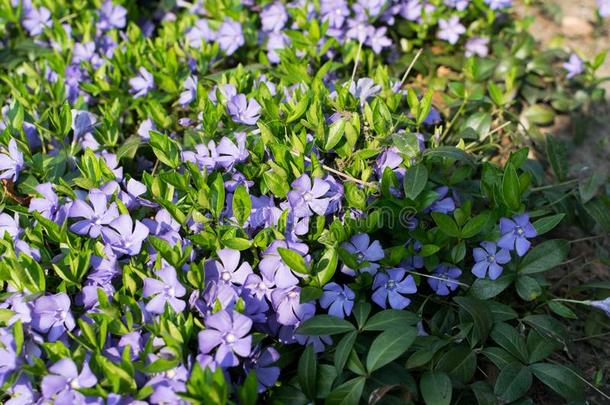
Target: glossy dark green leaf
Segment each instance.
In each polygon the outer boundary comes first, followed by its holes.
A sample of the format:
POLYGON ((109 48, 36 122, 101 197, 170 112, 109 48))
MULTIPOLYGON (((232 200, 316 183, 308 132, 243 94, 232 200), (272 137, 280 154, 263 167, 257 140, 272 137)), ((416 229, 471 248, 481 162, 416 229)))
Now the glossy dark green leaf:
POLYGON ((297 328, 296 333, 299 334, 309 336, 319 336, 339 334, 349 332, 355 330, 355 327, 348 321, 329 315, 317 315, 305 321, 297 328))
POLYGON ((419 317, 414 313, 404 310, 387 309, 377 313, 368 319, 363 329, 365 331, 385 331, 394 328, 401 328, 407 326, 416 324, 419 320, 419 317))
POLYGON ((244 185, 239 185, 236 189, 233 195, 233 202, 232 204, 233 212, 240 225, 243 225, 247 221, 250 216, 252 206, 252 202, 249 194, 244 185))
POLYGON ((553 239, 541 243, 532 248, 523 258, 519 266, 519 272, 522 274, 533 274, 543 272, 551 269, 557 266, 565 260, 569 252, 569 245, 567 241, 559 239, 553 239))
POLYGON ((460 345, 448 351, 440 358, 435 370, 446 372, 453 381, 457 381, 463 384, 468 383, 473 377, 476 371, 477 363, 477 357, 474 351, 466 345, 460 345))
POLYGON ((454 301, 470 315, 474 323, 472 334, 472 345, 476 345, 477 343, 485 341, 492 327, 493 319, 491 312, 484 302, 475 298, 467 297, 454 297, 454 301))
POLYGON ((414 341, 417 335, 417 330, 412 327, 407 328, 402 328, 390 329, 383 332, 375 338, 370 347, 366 360, 366 365, 367 369, 370 373, 382 367, 401 356, 411 345, 414 341))
POLYGON ((357 377, 342 384, 332 391, 328 397, 326 398, 325 405, 352 405, 358 403, 362 394, 366 380, 366 377, 357 377))
POLYGON ((447 374, 443 372, 436 372, 428 371, 422 375, 420 382, 420 388, 422 396, 426 405, 448 405, 451 403, 452 395, 452 385, 451 380, 447 374))
POLYGON ((298 273, 303 274, 309 274, 310 272, 308 267, 303 257, 297 252, 293 250, 284 248, 278 248, 277 250, 281 257, 283 261, 289 268, 298 273))
POLYGON ((342 372, 348 359, 357 337, 357 331, 351 331, 343 336, 337 344, 334 355, 334 363, 335 367, 339 373, 342 372))
POLYGON ((560 213, 562 214, 557 214, 541 218, 533 222, 532 224, 536 230, 538 235, 541 235, 548 232, 553 229, 562 221, 566 214, 560 213))
POLYGON ((514 362, 503 367, 495 383, 494 392, 503 399, 509 402, 515 401, 525 395, 530 388, 532 383, 532 374, 528 368, 520 363, 514 362))
POLYGON ((510 209, 515 210, 519 209, 520 203, 520 198, 521 192, 519 178, 515 169, 512 164, 508 163, 505 168, 504 173, 502 180, 502 193, 503 199, 506 204, 510 209))
POLYGON ((414 199, 418 197, 425 187, 428 179, 428 172, 426 168, 423 164, 417 164, 407 169, 403 179, 403 187, 405 192, 405 196, 410 199, 414 199))
POLYGON ((313 344, 309 344, 300 356, 298 364, 298 375, 299 383, 301 388, 308 398, 314 400, 316 397, 317 364, 317 359, 316 354, 313 348, 313 344))
POLYGON ((544 363, 538 363, 528 366, 533 374, 542 382, 567 400, 576 400, 584 398, 585 388, 582 378, 574 371, 565 366, 556 364, 544 363))
POLYGON ((538 282, 534 278, 524 275, 520 275, 517 279, 515 286, 518 294, 523 300, 529 302, 534 300, 539 297, 542 293, 542 288, 538 282))
POLYGON ((527 363, 528 357, 528 352, 526 342, 525 340, 514 327, 502 322, 501 322, 494 325, 490 335, 495 342, 514 356, 523 363, 527 363))

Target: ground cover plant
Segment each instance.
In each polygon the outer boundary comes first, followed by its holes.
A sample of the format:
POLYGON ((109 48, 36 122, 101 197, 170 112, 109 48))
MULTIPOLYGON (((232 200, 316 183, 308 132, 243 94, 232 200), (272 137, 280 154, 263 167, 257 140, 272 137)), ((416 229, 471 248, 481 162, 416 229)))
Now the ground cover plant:
POLYGON ((255 403, 390 403, 463 404, 532 403, 537 392, 562 401, 582 401, 589 391, 606 398, 603 385, 584 376, 571 362, 564 322, 584 312, 596 323, 592 335, 607 333, 610 305, 607 281, 582 286, 572 294, 556 295, 544 275, 570 262, 570 252, 589 242, 601 245, 610 228, 607 175, 568 168, 565 145, 540 131, 559 114, 585 114, 604 97, 596 71, 604 62, 604 53, 589 61, 563 49, 541 49, 527 32, 528 22, 513 18, 510 0, 378 1, 167 1, 157 2, 0 0, 0 177, 3 186, 0 207, 0 400, 8 404, 255 403), (556 232, 561 226, 581 229, 579 238, 556 232))

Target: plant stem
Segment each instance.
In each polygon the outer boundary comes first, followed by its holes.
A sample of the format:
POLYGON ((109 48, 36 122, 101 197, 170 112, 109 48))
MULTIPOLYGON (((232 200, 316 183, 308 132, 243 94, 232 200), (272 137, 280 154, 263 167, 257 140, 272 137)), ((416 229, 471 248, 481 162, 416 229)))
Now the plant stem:
POLYGON ((400 84, 398 87, 400 89, 404 83, 410 72, 423 51, 423 48, 422 48, 418 50, 418 51, 415 55, 401 79, 400 84))
POLYGON ((413 271, 409 271, 410 274, 413 274, 427 278, 429 278, 444 281, 448 282, 447 281, 466 287, 470 287, 470 285, 457 281, 453 280, 449 280, 445 278, 430 275, 417 272, 413 271))
POLYGON ((539 191, 540 191, 561 187, 572 184, 576 183, 579 181, 577 179, 573 179, 571 180, 555 184, 544 186, 531 188, 530 191, 534 192, 539 191))
POLYGON ((570 244, 593 240, 605 238, 607 236, 605 235, 599 235, 595 236, 585 237, 577 239, 576 239, 569 241, 570 244))
POLYGON ((353 69, 350 81, 350 88, 351 86, 351 85, 354 81, 355 76, 356 72, 360 59, 363 43, 363 41, 360 41, 359 44, 353 69))

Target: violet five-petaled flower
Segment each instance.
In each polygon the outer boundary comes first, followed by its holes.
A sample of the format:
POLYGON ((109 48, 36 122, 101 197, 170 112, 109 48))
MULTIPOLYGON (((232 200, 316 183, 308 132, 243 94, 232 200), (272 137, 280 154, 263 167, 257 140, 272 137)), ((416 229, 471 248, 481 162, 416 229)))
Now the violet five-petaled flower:
POLYGON ((315 312, 315 305, 309 302, 305 303, 300 303, 300 289, 297 285, 293 287, 284 289, 276 288, 271 294, 271 299, 273 307, 277 314, 277 320, 280 324, 289 326, 299 324, 302 320, 306 319, 306 315, 312 316, 315 312))
POLYGON ((232 54, 240 47, 245 44, 242 28, 240 23, 228 18, 226 18, 219 28, 218 32, 215 34, 215 38, 221 50, 222 50, 228 55, 232 54))
POLYGON ((42 33, 46 27, 50 27, 52 23, 51 18, 51 14, 49 10, 45 7, 35 8, 33 7, 26 11, 24 19, 22 21, 23 26, 29 32, 30 36, 34 36, 38 35, 42 33))
POLYGON ((412 276, 408 274, 406 269, 402 268, 394 268, 386 271, 377 273, 374 280, 372 289, 374 290, 372 297, 373 302, 385 309, 388 303, 391 308, 396 309, 404 309, 410 304, 411 300, 404 295, 409 294, 413 294, 417 292, 417 287, 415 281, 412 276))
POLYGON ((252 326, 252 320, 245 316, 235 311, 222 310, 211 315, 207 316, 204 322, 206 328, 199 333, 198 338, 200 352, 204 354, 210 354, 216 347, 216 352, 214 356, 216 363, 223 367, 232 367, 239 364, 239 357, 247 357, 251 351, 252 337, 249 333, 252 326))
POLYGON ((35 330, 44 333, 48 333, 47 339, 52 342, 57 340, 63 335, 65 331, 71 331, 75 326, 75 321, 70 309, 71 302, 67 294, 63 293, 59 293, 54 295, 40 297, 35 301, 32 319, 32 325, 35 330))
POLYGON ((307 254, 307 245, 303 244, 296 244, 278 240, 271 243, 264 253, 263 257, 258 266, 263 279, 267 283, 280 288, 288 288, 297 285, 299 281, 296 274, 283 261, 278 251, 278 248, 294 250, 301 255, 307 254))
POLYGON ((0 179, 8 179, 13 181, 17 181, 19 174, 25 165, 23 155, 19 149, 15 140, 11 138, 8 144, 8 149, 0 152, 0 179))
POLYGON ((189 75, 183 84, 184 90, 180 95, 178 102, 184 106, 195 100, 197 93, 198 80, 196 76, 189 75))
POLYGON ((49 368, 50 373, 45 376, 41 383, 42 396, 47 399, 53 399, 55 404, 60 404, 83 403, 84 396, 75 390, 82 388, 90 388, 97 384, 97 379, 89 367, 87 361, 84 362, 80 374, 76 365, 72 359, 68 358, 63 358, 49 368))
POLYGON ((123 6, 119 5, 114 5, 112 0, 106 0, 103 4, 99 12, 99 20, 97 24, 98 28, 103 31, 115 28, 119 29, 125 27, 126 23, 126 19, 127 11, 123 6))
POLYGON ((525 213, 526 214, 515 215, 512 219, 504 218, 500 218, 500 228, 501 236, 497 243, 498 247, 512 251, 515 250, 518 256, 523 256, 529 249, 532 243, 526 238, 532 238, 537 236, 536 230, 530 222, 529 219, 529 214, 525 213))
POLYGON ((243 94, 237 94, 229 99, 227 103, 227 110, 234 122, 249 125, 255 125, 260 116, 261 107, 259 103, 254 99, 247 100, 246 96, 243 94))
POLYGON ((137 75, 129 80, 129 83, 131 91, 134 95, 134 98, 138 98, 146 95, 150 90, 154 88, 154 79, 151 73, 144 67, 140 67, 137 75))
POLYGON ((314 214, 325 215, 330 202, 328 198, 324 197, 331 187, 327 182, 322 179, 316 177, 312 180, 307 174, 303 174, 291 184, 292 189, 288 194, 288 200, 294 214, 297 218, 308 217, 314 214))
POLYGON ((30 212, 35 211, 39 212, 42 216, 59 224, 62 224, 66 218, 68 213, 68 205, 60 203, 59 198, 55 192, 52 183, 43 183, 36 186, 36 191, 42 196, 38 198, 32 198, 30 201, 29 210, 30 212))
POLYGON ((109 224, 114 220, 119 217, 119 212, 116 203, 112 203, 108 206, 108 197, 100 190, 94 189, 89 192, 88 196, 91 206, 81 200, 76 200, 71 204, 69 212, 69 217, 74 218, 83 218, 70 226, 71 231, 81 235, 88 235, 94 238, 100 236, 102 227, 109 224))
POLYGON ((511 259, 509 250, 505 249, 498 249, 494 242, 484 241, 486 242, 481 242, 481 247, 473 248, 473 254, 475 262, 471 272, 478 278, 484 278, 488 274, 490 279, 493 280, 497 279, 502 273, 503 269, 501 265, 508 263, 511 259))
POLYGON ((446 41, 453 45, 457 43, 460 36, 466 32, 465 27, 459 22, 459 17, 454 15, 447 19, 440 19, 438 24, 439 24, 438 38, 446 41))
POLYGON ((584 63, 582 59, 578 57, 575 53, 572 53, 569 58, 562 66, 567 72, 566 76, 568 80, 584 72, 584 63))
POLYGON ((146 305, 146 310, 154 314, 163 314, 166 302, 172 307, 175 312, 183 312, 186 306, 185 301, 178 299, 186 294, 186 288, 178 281, 175 269, 171 266, 167 266, 156 272, 156 276, 160 279, 152 278, 145 278, 143 285, 143 294, 144 298, 153 297, 146 305))
POLYGON ((428 278, 428 285, 435 291, 437 295, 444 296, 448 295, 459 287, 458 280, 462 272, 458 267, 442 264, 437 267, 433 273, 433 278, 428 278))
POLYGON ((327 309, 329 314, 340 318, 344 318, 350 315, 354 304, 355 293, 347 286, 342 286, 334 282, 332 282, 325 285, 323 289, 323 293, 319 300, 322 308, 327 309))
MULTIPOLYGON (((369 234, 362 233, 353 236, 349 241, 342 244, 341 247, 356 257, 357 262, 360 266, 357 270, 360 272, 365 272, 373 275, 376 273, 380 266, 377 262, 384 258, 384 253, 379 241, 370 242, 369 234)), ((341 271, 346 274, 354 276, 356 273, 356 269, 350 269, 347 265, 343 265, 341 271)))
POLYGON ((134 256, 138 254, 141 250, 143 241, 148 237, 149 229, 141 222, 136 219, 135 224, 130 215, 123 214, 113 220, 105 227, 103 227, 101 231, 104 242, 113 249, 115 253, 124 254, 134 256))

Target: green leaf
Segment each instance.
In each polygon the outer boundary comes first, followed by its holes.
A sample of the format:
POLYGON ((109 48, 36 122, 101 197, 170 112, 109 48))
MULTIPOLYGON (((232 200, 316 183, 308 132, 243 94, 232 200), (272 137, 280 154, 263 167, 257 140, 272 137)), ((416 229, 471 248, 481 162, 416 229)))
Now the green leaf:
POLYGON ((153 130, 149 131, 150 137, 149 142, 155 155, 161 162, 174 169, 178 168, 181 162, 180 153, 180 148, 177 142, 165 135, 153 130))
POLYGON ((532 226, 533 225, 537 232, 538 236, 548 232, 553 229, 562 221, 566 214, 561 213, 541 218, 533 222, 532 226))
POLYGON ((239 405, 256 405, 258 396, 258 383, 255 370, 250 370, 244 382, 237 389, 238 393, 239 405))
POLYGON ((466 239, 471 238, 481 232, 489 220, 491 216, 487 213, 483 213, 485 214, 480 214, 474 217, 467 222, 464 226, 461 232, 461 237, 466 239))
POLYGON ((345 127, 346 123, 344 119, 342 117, 330 125, 327 138, 324 147, 327 151, 331 149, 339 143, 343 137, 345 131, 345 127))
POLYGON ((558 301, 549 301, 548 304, 549 308, 556 314, 562 317, 570 319, 578 319, 578 317, 569 307, 558 301))
POLYGON ((420 389, 424 402, 428 405, 448 405, 451 403, 452 393, 452 385, 451 380, 447 374, 443 372, 435 372, 429 371, 424 373, 420 381, 420 389))
POLYGON ((529 315, 521 319, 537 330, 541 334, 558 340, 562 342, 566 342, 566 331, 564 326, 559 322, 555 319, 547 315, 539 314, 529 315))
POLYGON ((555 113, 552 108, 547 106, 543 104, 535 104, 528 107, 524 110, 522 114, 530 123, 538 125, 547 125, 553 122, 555 117, 555 113))
POLYGON ((211 207, 215 218, 219 219, 221 215, 224 208, 225 200, 225 189, 224 182, 222 176, 219 174, 215 176, 215 177, 210 188, 210 194, 208 198, 212 205, 211 207))
POLYGON ((493 82, 489 82, 488 85, 488 89, 490 96, 495 105, 499 107, 503 106, 504 102, 504 98, 503 93, 501 88, 493 82))
POLYGON ((603 200, 600 198, 594 198, 594 199, 586 203, 584 207, 586 211, 601 228, 605 232, 610 233, 610 204, 607 200, 603 200))
POLYGON ((311 286, 306 286, 301 289, 300 296, 300 302, 303 303, 316 300, 320 298, 323 294, 323 290, 317 287, 311 286))
POLYGON ((392 136, 392 140, 394 145, 404 157, 408 160, 412 159, 418 156, 420 152, 420 147, 419 140, 415 133, 397 133, 392 136))
POLYGON ((546 155, 558 181, 562 181, 566 178, 568 170, 568 166, 567 151, 564 143, 560 140, 558 140, 549 135, 546 138, 546 155))
POLYGON ((470 386, 470 387, 474 394, 476 398, 478 405, 497 405, 497 399, 493 392, 492 387, 487 382, 483 381, 477 381, 470 386))
POLYGON ((466 297, 454 297, 454 301, 470 315, 474 323, 472 334, 472 340, 471 345, 473 346, 480 342, 484 342, 486 339, 492 327, 493 319, 491 312, 484 302, 474 298, 466 297))
POLYGON ((317 358, 313 348, 313 344, 309 344, 303 352, 298 363, 298 376, 300 387, 309 399, 315 400, 316 396, 317 363, 317 358))
POLYGON ((496 381, 494 392, 500 397, 508 402, 514 401, 525 395, 531 386, 532 382, 532 374, 527 367, 517 362, 513 362, 504 367, 501 371, 496 381))
POLYGON ((371 310, 371 304, 364 301, 358 301, 354 306, 352 313, 357 322, 358 328, 362 328, 367 320, 371 310))
POLYGON ((291 269, 296 272, 302 274, 309 274, 310 272, 307 266, 303 257, 296 251, 284 248, 278 248, 277 250, 285 264, 291 269))
POLYGON ((387 309, 377 313, 370 318, 366 323, 363 329, 365 331, 385 331, 394 328, 399 328, 410 325, 414 325, 419 321, 419 317, 415 314, 408 311, 402 310, 387 309))
POLYGON ((449 216, 445 214, 438 212, 432 212, 432 216, 439 229, 448 236, 453 237, 459 238, 461 235, 460 231, 457 225, 453 219, 449 216))
POLYGON ((533 278, 528 276, 523 275, 518 278, 515 286, 518 294, 523 300, 529 302, 534 300, 539 297, 542 293, 542 289, 539 283, 533 278))
POLYGON ((415 199, 422 192, 426 185, 428 178, 428 172, 426 168, 423 164, 417 164, 407 169, 403 179, 403 187, 405 192, 405 196, 410 199, 415 199))
POLYGON ((546 363, 537 363, 529 366, 534 375, 542 382, 567 400, 573 400, 584 399, 585 387, 581 377, 574 371, 565 366, 546 363))
POLYGON ((412 345, 417 335, 417 330, 411 327, 409 328, 399 328, 387 330, 375 338, 371 345, 367 356, 366 363, 367 370, 371 373, 398 358, 412 345))
POLYGON ((332 391, 328 397, 326 398, 325 405, 351 405, 359 403, 360 398, 362 394, 366 380, 366 377, 357 377, 342 384, 332 391))
POLYGON ((523 363, 527 363, 528 357, 527 345, 523 337, 519 334, 515 328, 503 322, 501 322, 494 325, 490 335, 495 342, 514 356, 523 363))
POLYGON ((476 371, 477 362, 475 352, 466 345, 461 345, 451 349, 441 357, 436 367, 436 370, 446 372, 452 380, 465 384, 472 379, 476 371))
POLYGON ((297 329, 295 333, 308 336, 319 336, 339 334, 349 332, 355 330, 355 327, 348 321, 329 315, 317 315, 303 322, 297 329))
POLYGON ((519 265, 519 272, 522 274, 533 274, 543 272, 549 270, 563 262, 569 253, 569 245, 567 241, 559 239, 554 239, 543 242, 532 249, 528 252, 519 265))
POLYGON ((343 338, 339 342, 336 347, 334 355, 334 364, 336 369, 338 373, 342 372, 348 359, 357 337, 357 331, 351 331, 343 336, 343 338))
POLYGON ((512 164, 508 163, 505 168, 504 173, 502 180, 502 191, 503 199, 507 206, 511 209, 515 211, 519 209, 520 203, 520 197, 521 195, 519 178, 517 174, 516 170, 512 164))
POLYGON ((513 282, 514 278, 509 275, 505 275, 495 280, 491 280, 487 278, 483 279, 476 279, 469 290, 469 294, 476 298, 483 300, 489 299, 494 297, 498 295, 508 287, 513 282))
POLYGON ((589 176, 583 179, 579 180, 578 184, 578 188, 581 201, 584 204, 591 200, 596 195, 598 190, 605 182, 607 176, 602 175, 599 173, 594 172, 589 176))
POLYGON ((518 361, 517 359, 505 350, 499 347, 491 346, 493 347, 486 347, 480 352, 491 361, 497 368, 502 369, 512 363, 518 361))
POLYGON ((327 248, 322 255, 314 265, 315 282, 321 287, 330 281, 335 273, 338 263, 338 256, 337 249, 333 248, 327 248))
POLYGON ((428 149, 424 152, 424 156, 435 157, 439 157, 448 158, 463 162, 471 165, 475 165, 475 160, 473 156, 462 150, 455 147, 449 146, 442 146, 432 149, 428 149))
POLYGON ((529 355, 528 362, 533 363, 538 362, 546 358, 556 350, 561 347, 561 344, 556 341, 546 337, 537 332, 535 329, 531 329, 528 335, 527 340, 527 347, 529 355))
POLYGON ((276 197, 281 198, 285 198, 290 188, 287 181, 279 176, 278 174, 271 172, 264 172, 263 175, 263 179, 267 187, 276 197))
POLYGON ((432 105, 433 90, 429 89, 423 97, 419 104, 418 112, 416 120, 416 123, 419 127, 423 123, 428 116, 432 105))
POLYGON ((233 195, 233 199, 232 204, 233 212, 239 224, 243 226, 250 216, 252 206, 252 202, 249 194, 247 190, 243 184, 240 184, 236 189, 233 195))

